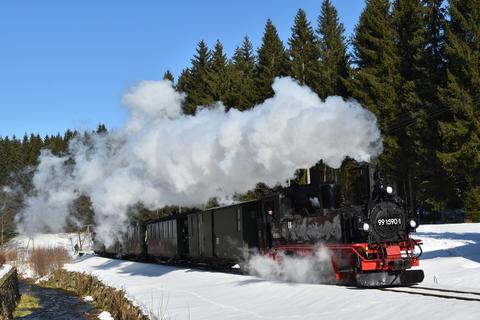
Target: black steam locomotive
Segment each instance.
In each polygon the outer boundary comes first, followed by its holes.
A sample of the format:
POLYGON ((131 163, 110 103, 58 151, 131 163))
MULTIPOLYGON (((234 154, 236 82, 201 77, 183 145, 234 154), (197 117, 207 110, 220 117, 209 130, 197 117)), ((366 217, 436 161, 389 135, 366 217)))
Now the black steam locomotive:
POLYGON ((345 171, 342 183, 316 183, 288 187, 258 200, 248 201, 186 214, 179 214, 129 227, 123 240, 108 248, 96 242, 96 252, 102 255, 134 257, 152 257, 160 261, 208 265, 218 267, 226 267, 244 263, 253 252, 268 255, 274 258, 284 255, 312 255, 322 246, 330 249, 332 266, 337 282, 365 286, 406 285, 422 282, 424 275, 422 270, 408 270, 419 265, 419 256, 414 252, 416 247, 420 248, 420 242, 409 237, 410 233, 416 229, 417 222, 393 188, 385 183, 375 169, 369 165, 359 165, 345 171))

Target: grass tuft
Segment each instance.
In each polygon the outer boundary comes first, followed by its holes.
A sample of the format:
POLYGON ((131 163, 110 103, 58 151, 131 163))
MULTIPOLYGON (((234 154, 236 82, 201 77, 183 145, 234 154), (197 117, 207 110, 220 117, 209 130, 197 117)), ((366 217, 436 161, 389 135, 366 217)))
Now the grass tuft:
POLYGON ((39 299, 36 298, 27 294, 22 294, 19 302, 14 312, 14 319, 27 316, 33 313, 33 310, 40 308, 39 299))

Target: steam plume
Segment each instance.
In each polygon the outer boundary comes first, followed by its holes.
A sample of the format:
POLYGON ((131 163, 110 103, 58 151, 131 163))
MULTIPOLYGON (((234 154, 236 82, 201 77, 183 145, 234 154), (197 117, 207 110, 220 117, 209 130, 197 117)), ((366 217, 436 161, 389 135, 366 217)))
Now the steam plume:
POLYGON ((195 117, 184 115, 181 108, 184 95, 175 91, 169 81, 142 81, 123 96, 123 102, 129 109, 129 118, 121 128, 106 135, 93 136, 88 144, 80 138, 72 141, 69 147, 69 159, 52 155, 49 151, 42 151, 38 168, 33 179, 34 193, 26 199, 26 206, 19 216, 21 232, 60 231, 66 224, 71 202, 80 194, 88 194, 92 199, 98 234, 108 243, 124 228, 128 208, 140 202, 150 210, 167 205, 189 205, 202 203, 212 196, 224 197, 251 189, 259 180, 269 184, 282 183, 291 177, 296 169, 312 166, 321 159, 331 167, 339 167, 346 156, 361 161, 368 161, 380 154, 382 147, 381 138, 374 115, 354 101, 345 101, 339 97, 330 97, 323 101, 307 87, 298 85, 292 78, 277 78, 273 85, 275 96, 245 113, 231 108, 227 113, 221 102, 210 108, 200 108, 195 117))

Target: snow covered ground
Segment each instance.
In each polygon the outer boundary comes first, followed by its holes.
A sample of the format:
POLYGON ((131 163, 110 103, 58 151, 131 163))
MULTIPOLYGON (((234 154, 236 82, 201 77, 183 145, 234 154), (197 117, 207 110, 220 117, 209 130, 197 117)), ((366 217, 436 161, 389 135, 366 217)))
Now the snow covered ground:
MULTIPOLYGON (((480 319, 480 302, 436 298, 382 291, 374 289, 362 289, 328 285, 297 283, 264 280, 257 277, 187 269, 109 259, 93 256, 86 256, 64 267, 68 270, 86 272, 97 276, 108 285, 125 290, 128 297, 152 315, 159 319, 337 319, 404 319, 430 316, 439 319, 480 319)), ((450 225, 422 225, 414 236, 424 241, 424 252, 420 266, 425 272, 426 276, 424 285, 432 287, 468 289, 480 292, 480 224, 454 224, 450 225)))
MULTIPOLYGON (((413 236, 423 240, 424 244, 422 247, 424 252, 421 259, 421 268, 425 273, 425 277, 424 284, 439 287, 476 290, 480 292, 480 224, 471 224, 424 225, 419 227, 418 233, 413 236)), ((478 320, 480 318, 480 306, 479 308, 478 320)))
POLYGON ((4 265, 0 267, 0 279, 2 279, 4 275, 5 275, 11 270, 12 266, 8 264, 4 264, 4 265))
MULTIPOLYGON (((35 248, 55 248, 60 247, 65 249, 73 258, 74 254, 74 246, 79 243, 79 235, 76 233, 63 233, 59 234, 37 234, 30 236, 20 235, 9 241, 6 245, 6 250, 16 250, 20 252, 33 250, 35 248)), ((80 234, 80 239, 85 245, 85 249, 91 249, 91 240, 84 233, 80 234)))
POLYGON ((18 272, 25 278, 35 278, 36 274, 29 263, 29 258, 33 249, 46 248, 64 248, 71 258, 76 257, 74 246, 81 241, 83 246, 84 252, 93 252, 92 249, 93 244, 90 236, 85 233, 80 233, 80 239, 78 233, 62 233, 60 234, 37 234, 30 236, 20 235, 12 239, 5 244, 5 251, 14 250, 17 255, 17 261, 13 262, 17 268, 18 272))

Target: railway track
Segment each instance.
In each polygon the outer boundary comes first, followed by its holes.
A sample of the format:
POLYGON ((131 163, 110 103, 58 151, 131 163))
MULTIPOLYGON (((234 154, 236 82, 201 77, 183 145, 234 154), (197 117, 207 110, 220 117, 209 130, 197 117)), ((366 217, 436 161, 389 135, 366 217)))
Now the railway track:
POLYGON ((455 299, 469 301, 475 301, 480 302, 480 292, 462 291, 437 288, 433 288, 418 286, 412 287, 401 287, 381 288, 378 290, 393 292, 434 297, 442 298, 447 299, 455 299))

